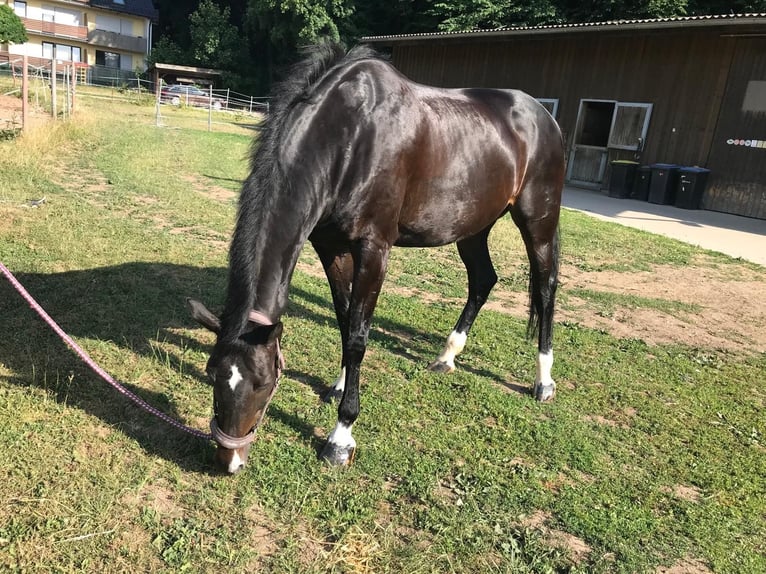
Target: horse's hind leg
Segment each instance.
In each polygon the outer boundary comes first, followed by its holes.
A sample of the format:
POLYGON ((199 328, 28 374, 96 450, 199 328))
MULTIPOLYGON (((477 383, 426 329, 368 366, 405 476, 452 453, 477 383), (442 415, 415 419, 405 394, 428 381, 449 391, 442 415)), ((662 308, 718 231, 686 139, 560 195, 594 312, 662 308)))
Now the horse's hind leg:
POLYGON ((491 290, 497 281, 497 277, 489 254, 487 241, 491 226, 476 235, 457 242, 458 252, 467 270, 469 289, 468 298, 461 315, 447 341, 442 353, 434 362, 429 365, 429 369, 438 372, 452 372, 455 368, 454 359, 463 350, 469 331, 481 308, 486 301, 491 290))
POLYGON ((536 375, 533 393, 537 401, 548 401, 554 399, 556 386, 551 374, 553 362, 552 341, 553 318, 558 280, 559 249, 558 234, 558 215, 539 219, 526 217, 517 212, 512 212, 513 218, 520 230, 525 243, 530 265, 530 281, 529 285, 530 303, 528 334, 531 338, 536 331, 538 335, 538 354, 536 366, 536 375))

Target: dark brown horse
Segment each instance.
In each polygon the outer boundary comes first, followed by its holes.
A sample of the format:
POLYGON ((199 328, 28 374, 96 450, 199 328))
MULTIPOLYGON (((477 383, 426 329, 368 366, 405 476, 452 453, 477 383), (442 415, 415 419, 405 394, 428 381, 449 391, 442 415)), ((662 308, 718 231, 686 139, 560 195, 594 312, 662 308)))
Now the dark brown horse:
POLYGON ((552 378, 552 321, 558 269, 558 223, 565 164, 562 137, 556 122, 536 100, 520 91, 491 89, 440 89, 413 83, 366 47, 346 51, 332 44, 314 49, 272 96, 273 109, 255 146, 250 173, 242 189, 237 223, 231 246, 228 290, 224 312, 220 320, 197 302, 191 302, 193 317, 218 335, 207 368, 214 385, 214 415, 211 426, 218 445, 217 462, 232 474, 245 465, 249 444, 275 390, 282 362, 279 344, 290 282, 300 251, 308 239, 312 243, 326 271, 342 339, 342 369, 333 391, 340 399, 337 422, 320 457, 337 466, 351 463, 356 448, 351 429, 359 414, 359 377, 373 315, 392 246, 437 246, 455 242, 468 273, 468 300, 443 351, 430 368, 439 371, 453 371, 455 357, 463 348, 471 326, 497 279, 487 247, 488 234, 498 218, 509 212, 522 235, 530 262, 530 332, 538 331, 538 356, 534 395, 541 402, 553 398, 556 387, 552 378))

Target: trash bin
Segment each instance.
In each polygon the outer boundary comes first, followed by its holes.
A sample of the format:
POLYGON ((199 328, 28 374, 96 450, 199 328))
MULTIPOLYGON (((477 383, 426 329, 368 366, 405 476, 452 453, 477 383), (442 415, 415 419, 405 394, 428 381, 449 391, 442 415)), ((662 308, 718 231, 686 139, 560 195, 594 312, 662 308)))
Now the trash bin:
POLYGON ((626 198, 630 197, 633 184, 638 166, 638 162, 626 160, 617 160, 611 162, 611 173, 609 183, 609 196, 617 198, 626 198))
POLYGON ((672 164, 657 163, 650 166, 651 170, 651 175, 649 188, 648 201, 652 203, 665 205, 674 203, 678 172, 679 166, 672 164))
POLYGON ((679 174, 675 203, 676 207, 687 209, 699 209, 700 207, 702 196, 705 190, 707 180, 710 170, 704 168, 694 167, 683 167, 678 170, 679 174))
POLYGON ((637 168, 632 193, 632 198, 643 201, 647 201, 648 197, 651 174, 651 168, 648 166, 642 166, 637 168))

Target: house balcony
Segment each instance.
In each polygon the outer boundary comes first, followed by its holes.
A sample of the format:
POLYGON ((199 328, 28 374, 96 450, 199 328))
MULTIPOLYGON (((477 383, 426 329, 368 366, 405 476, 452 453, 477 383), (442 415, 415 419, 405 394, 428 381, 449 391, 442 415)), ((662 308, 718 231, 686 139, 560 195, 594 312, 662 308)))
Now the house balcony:
POLYGON ((109 31, 96 29, 88 32, 87 37, 87 43, 94 46, 102 48, 107 48, 129 52, 136 53, 146 54, 148 46, 146 38, 125 35, 109 31))
POLYGON ((54 22, 48 21, 25 18, 21 18, 26 30, 30 33, 77 40, 84 41, 88 38, 88 30, 86 26, 76 26, 60 24, 54 22))

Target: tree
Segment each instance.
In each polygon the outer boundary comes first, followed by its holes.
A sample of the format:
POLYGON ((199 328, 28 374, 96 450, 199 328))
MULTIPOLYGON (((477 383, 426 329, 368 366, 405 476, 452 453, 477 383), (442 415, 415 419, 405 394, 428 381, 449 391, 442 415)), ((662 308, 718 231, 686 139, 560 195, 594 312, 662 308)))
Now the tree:
POLYGON ((181 65, 189 63, 188 58, 182 48, 168 36, 162 36, 153 46, 147 58, 147 65, 150 67, 156 63, 160 63, 181 65))
POLYGON ((229 23, 231 13, 228 7, 220 8, 211 0, 201 0, 197 9, 189 17, 190 22, 191 54, 196 64, 207 67, 220 68, 229 68, 237 61, 241 43, 240 32, 236 27, 229 23))
POLYGON ((28 41, 26 30, 21 20, 8 5, 0 5, 0 44, 5 43, 21 44, 28 41))
POLYGON ((247 28, 251 41, 251 53, 253 57, 265 62, 265 67, 261 67, 260 85, 269 85, 278 70, 295 60, 299 48, 322 39, 341 40, 340 30, 348 28, 348 20, 354 12, 350 0, 250 0, 247 11, 247 28))
POLYGON ((445 31, 459 31, 479 29, 493 29, 512 26, 529 26, 552 23, 559 21, 558 11, 552 0, 535 0, 531 1, 517 0, 460 0, 447 2, 438 2, 433 5, 432 11, 440 20, 439 29, 445 31))

